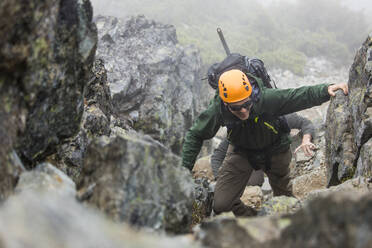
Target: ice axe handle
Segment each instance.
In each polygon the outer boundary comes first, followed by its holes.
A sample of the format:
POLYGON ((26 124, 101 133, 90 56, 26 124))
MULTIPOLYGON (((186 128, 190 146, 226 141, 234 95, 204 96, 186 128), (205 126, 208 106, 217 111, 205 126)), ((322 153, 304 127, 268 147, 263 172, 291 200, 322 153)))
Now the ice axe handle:
POLYGON ((230 50, 226 42, 223 34, 221 28, 217 28, 217 32, 221 41, 222 44, 227 55, 230 55, 230 50))

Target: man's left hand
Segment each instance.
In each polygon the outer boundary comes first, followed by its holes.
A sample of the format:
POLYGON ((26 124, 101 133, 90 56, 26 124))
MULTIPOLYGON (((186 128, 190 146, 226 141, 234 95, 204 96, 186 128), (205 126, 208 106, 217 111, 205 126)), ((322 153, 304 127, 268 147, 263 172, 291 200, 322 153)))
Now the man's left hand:
POLYGON ((336 84, 328 86, 328 92, 330 96, 335 96, 337 90, 342 89, 340 90, 344 90, 343 91, 346 96, 348 93, 348 85, 345 83, 338 83, 340 84, 336 84))

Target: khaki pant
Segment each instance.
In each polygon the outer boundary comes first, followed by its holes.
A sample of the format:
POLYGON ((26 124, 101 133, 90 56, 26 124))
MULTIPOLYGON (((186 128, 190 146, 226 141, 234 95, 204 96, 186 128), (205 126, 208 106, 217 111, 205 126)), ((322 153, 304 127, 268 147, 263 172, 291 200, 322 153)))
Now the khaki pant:
MULTIPOLYGON (((214 195, 214 203, 213 210, 217 213, 232 211, 237 216, 248 216, 252 214, 252 210, 241 202, 240 198, 242 195, 253 170, 252 166, 243 154, 234 152, 234 146, 229 145, 225 160, 220 168, 214 195)), ((269 179, 269 182, 273 190, 275 196, 282 195, 292 196, 292 187, 289 176, 289 166, 292 156, 290 149, 286 151, 272 156, 271 161, 271 168, 265 172, 269 179)), ((263 164, 258 164, 261 168, 265 168, 264 162, 263 164)))

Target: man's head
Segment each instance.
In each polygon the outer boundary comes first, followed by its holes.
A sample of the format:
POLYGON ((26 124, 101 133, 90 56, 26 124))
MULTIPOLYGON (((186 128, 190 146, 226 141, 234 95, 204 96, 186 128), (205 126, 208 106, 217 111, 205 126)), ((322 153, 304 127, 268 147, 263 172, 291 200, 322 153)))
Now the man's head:
POLYGON ((219 95, 224 103, 234 115, 243 120, 248 119, 250 110, 252 106, 251 93, 252 95, 252 86, 244 72, 235 69, 224 72, 219 79, 219 95))

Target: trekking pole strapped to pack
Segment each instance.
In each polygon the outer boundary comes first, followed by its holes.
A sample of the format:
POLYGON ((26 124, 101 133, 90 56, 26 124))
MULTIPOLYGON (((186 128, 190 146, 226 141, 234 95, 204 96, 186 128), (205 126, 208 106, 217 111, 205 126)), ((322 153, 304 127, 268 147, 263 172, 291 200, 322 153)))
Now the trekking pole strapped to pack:
POLYGON ((229 48, 226 42, 223 34, 221 28, 217 28, 217 32, 220 38, 221 42, 223 46, 227 56, 229 56, 231 53, 229 48))

